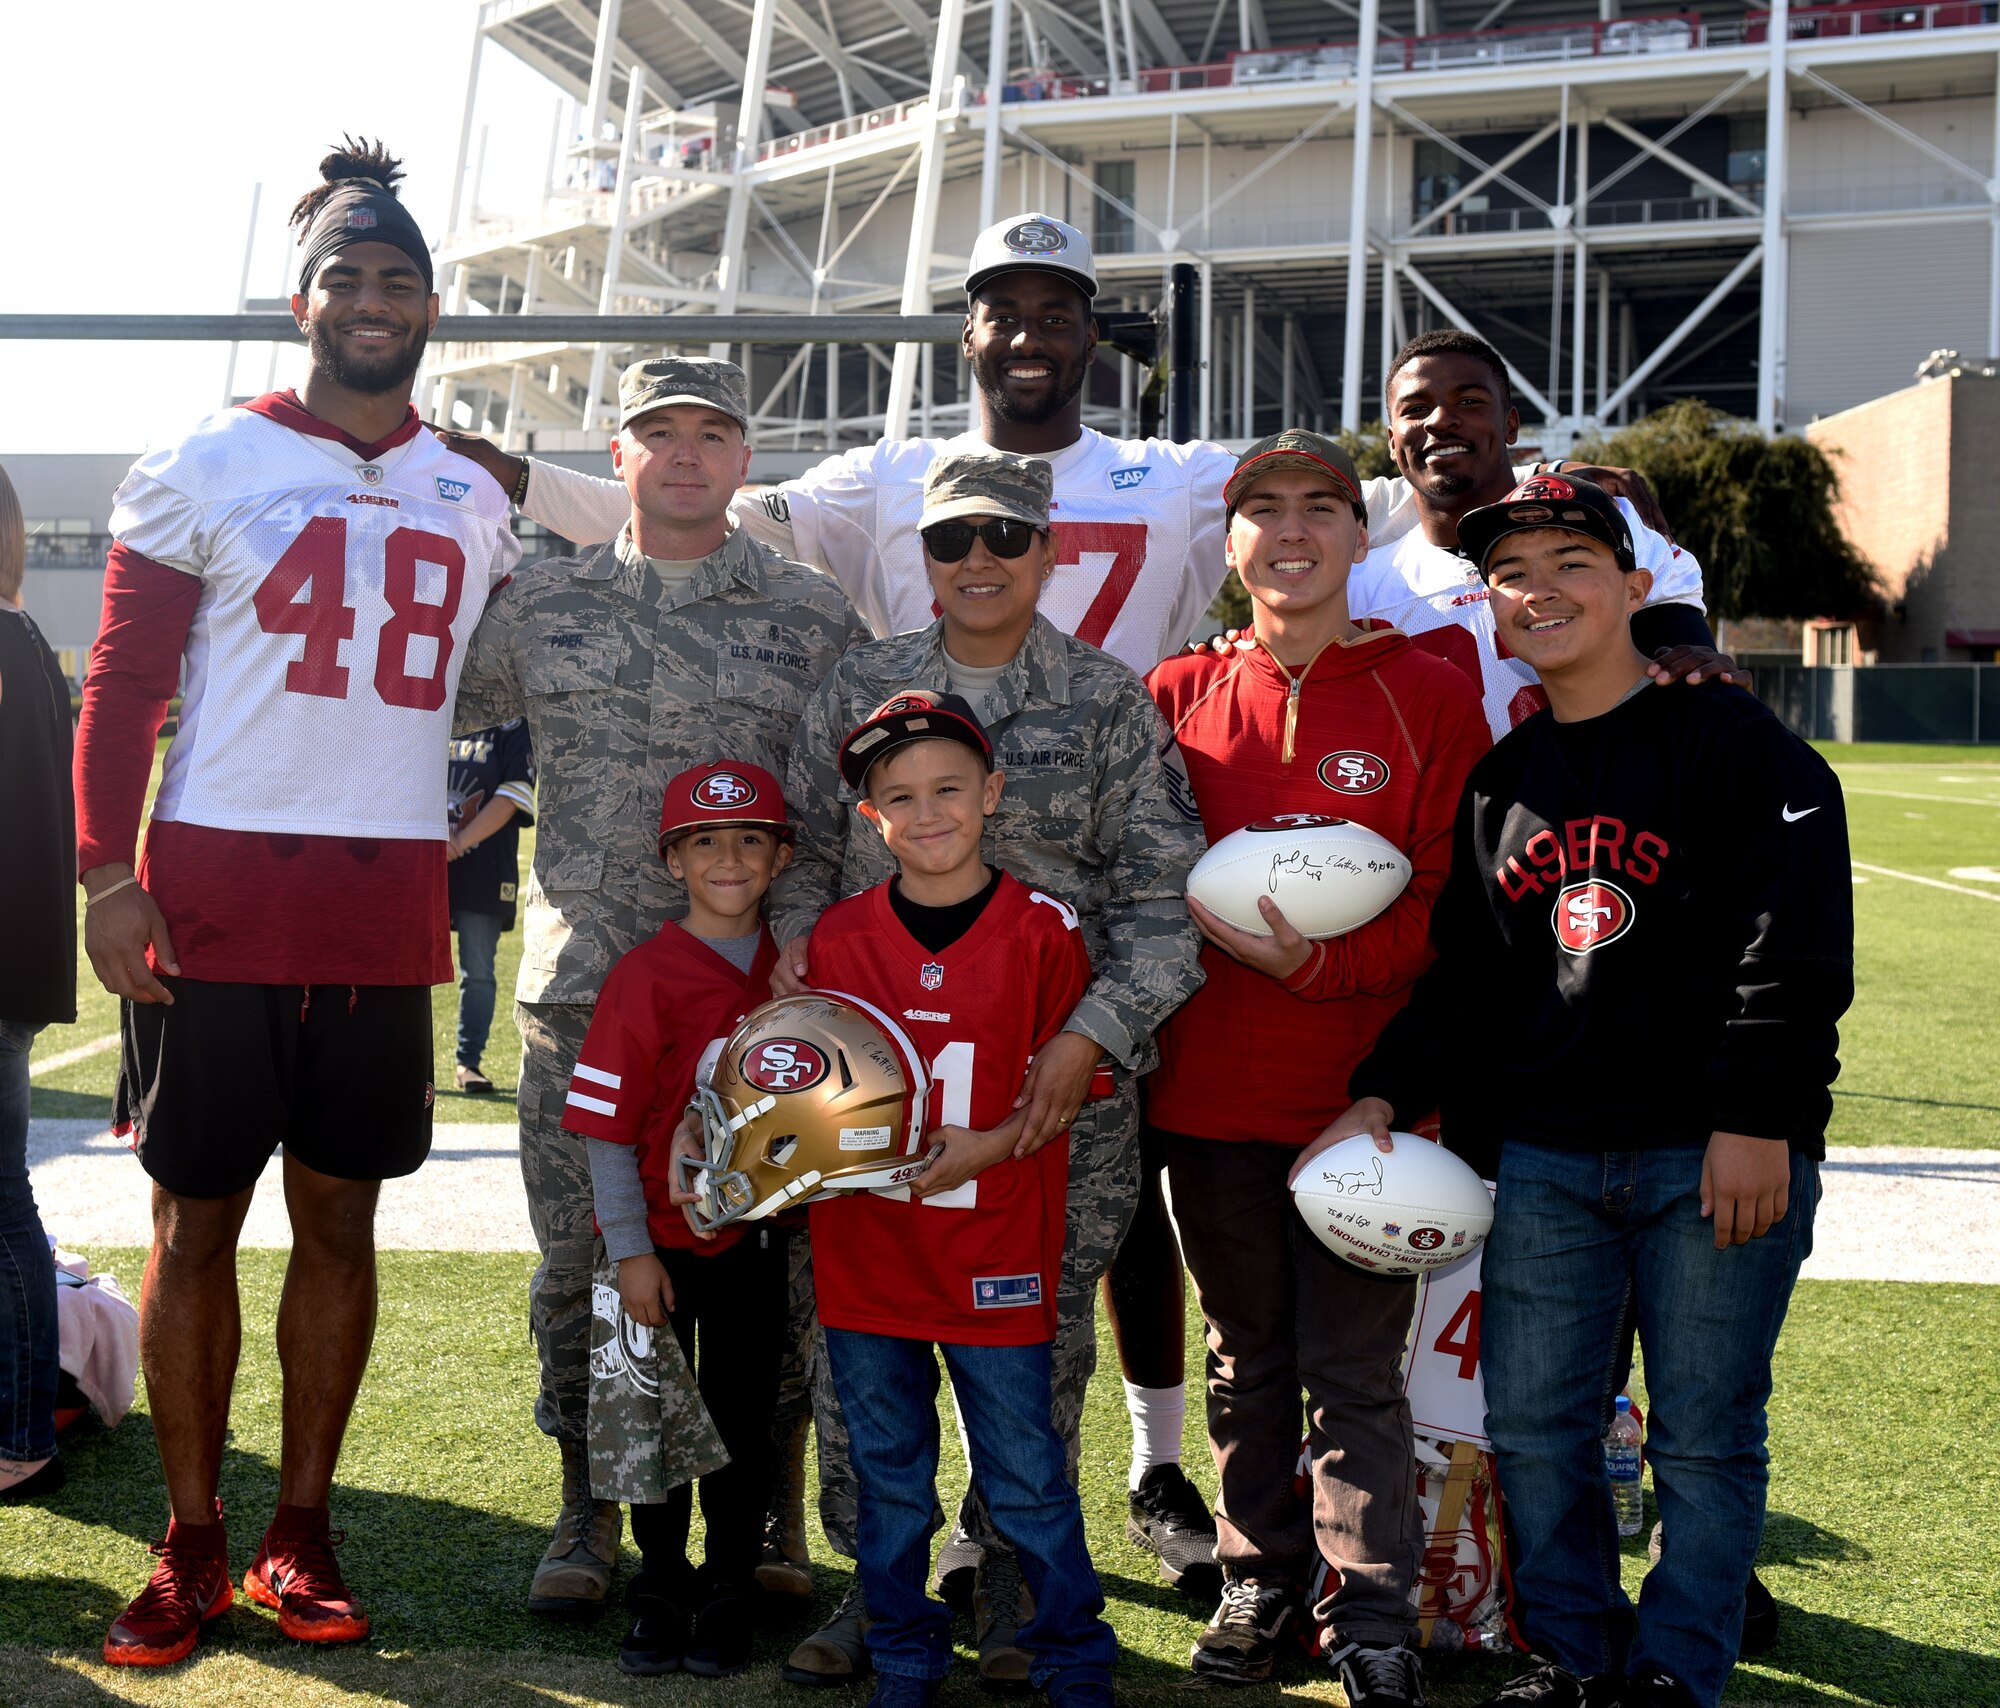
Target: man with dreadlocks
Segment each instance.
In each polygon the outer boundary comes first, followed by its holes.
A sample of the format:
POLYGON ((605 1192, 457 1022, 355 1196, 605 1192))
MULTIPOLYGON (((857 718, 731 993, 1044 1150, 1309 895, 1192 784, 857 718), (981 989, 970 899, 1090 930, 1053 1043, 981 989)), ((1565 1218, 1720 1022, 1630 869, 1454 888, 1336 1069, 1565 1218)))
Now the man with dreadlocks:
POLYGON ((122 1057, 114 1117, 151 1179, 154 1243, 144 1282, 141 1349, 172 1517, 151 1582, 111 1627, 102 1652, 113 1665, 164 1665, 183 1658, 232 1597, 218 1486, 240 1331, 234 1248, 257 1181, 277 1147, 294 1240, 276 1332, 284 1385, 279 1502, 242 1587, 301 1642, 358 1641, 369 1622, 335 1560, 328 1502, 344 1429, 366 1365, 377 1305, 373 1223, 380 1180, 414 1172, 429 1151, 433 1091, 430 985, 450 979, 443 755, 460 665, 488 594, 518 562, 504 495, 490 477, 422 431, 409 397, 438 306, 427 245, 396 193, 401 167, 379 145, 347 139, 292 214, 304 253, 292 311, 311 348, 305 385, 221 411, 135 465, 116 495, 100 632, 91 656, 76 747, 79 871, 87 896, 85 947, 99 979, 121 1002, 122 1057), (142 852, 135 845, 156 739, 176 688, 183 698, 142 852))

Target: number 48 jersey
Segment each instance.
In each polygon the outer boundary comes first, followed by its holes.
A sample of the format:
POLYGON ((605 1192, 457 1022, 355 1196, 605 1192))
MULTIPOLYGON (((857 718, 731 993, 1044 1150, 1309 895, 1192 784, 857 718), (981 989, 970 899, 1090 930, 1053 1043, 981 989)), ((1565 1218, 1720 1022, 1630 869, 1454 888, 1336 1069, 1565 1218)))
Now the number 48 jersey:
POLYGON ((372 456, 287 398, 272 396, 210 416, 186 438, 139 461, 116 493, 110 531, 128 549, 201 580, 202 590, 188 636, 179 729, 168 751, 153 817, 227 829, 341 837, 442 840, 447 830, 445 756, 459 668, 487 597, 519 560, 504 493, 477 466, 445 449, 414 417, 372 456))

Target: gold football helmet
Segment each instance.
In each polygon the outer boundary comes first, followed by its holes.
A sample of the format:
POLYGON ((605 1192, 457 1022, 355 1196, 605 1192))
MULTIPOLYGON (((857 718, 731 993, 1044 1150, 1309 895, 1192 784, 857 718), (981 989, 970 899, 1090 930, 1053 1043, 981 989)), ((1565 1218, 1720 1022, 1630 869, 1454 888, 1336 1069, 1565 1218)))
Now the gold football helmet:
POLYGON ((689 1111, 703 1126, 704 1156, 680 1159, 683 1189, 695 1192, 694 1219, 705 1230, 763 1217, 818 1195, 908 1184, 928 1165, 924 1145, 929 1077, 916 1046, 892 1017, 858 998, 836 992, 808 992, 767 1002, 746 1016, 722 1047, 706 1083, 699 1079, 689 1111))

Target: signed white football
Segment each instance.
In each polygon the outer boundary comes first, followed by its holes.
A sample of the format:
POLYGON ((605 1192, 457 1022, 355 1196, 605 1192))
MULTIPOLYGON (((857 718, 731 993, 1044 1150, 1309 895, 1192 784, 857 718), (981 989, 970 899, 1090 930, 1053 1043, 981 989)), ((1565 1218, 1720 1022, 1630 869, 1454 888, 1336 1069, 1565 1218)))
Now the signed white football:
POLYGON ((1366 1133, 1344 1140, 1319 1154, 1292 1187, 1298 1208, 1317 1238, 1334 1254, 1360 1267, 1382 1274, 1413 1274, 1451 1264, 1478 1247, 1492 1227, 1493 1207, 1490 1192, 1471 1167, 1437 1143, 1409 1133, 1394 1132, 1394 1151, 1382 1153, 1366 1133))
POLYGON ((1338 817, 1293 812, 1251 824, 1218 840, 1193 866, 1187 892, 1226 922, 1252 935, 1272 936, 1258 908, 1257 897, 1268 894, 1296 929, 1307 938, 1322 939, 1346 933, 1376 917, 1401 894, 1412 872, 1408 858, 1388 840, 1367 827, 1338 817))

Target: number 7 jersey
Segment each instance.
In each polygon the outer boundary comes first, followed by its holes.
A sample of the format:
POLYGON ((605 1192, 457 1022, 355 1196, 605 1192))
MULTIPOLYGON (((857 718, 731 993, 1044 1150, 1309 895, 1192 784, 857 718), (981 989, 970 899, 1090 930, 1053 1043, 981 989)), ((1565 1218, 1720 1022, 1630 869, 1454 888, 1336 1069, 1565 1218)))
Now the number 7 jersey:
POLYGON ((272 396, 210 416, 186 438, 139 461, 117 491, 110 526, 116 540, 131 550, 203 583, 187 640, 179 729, 168 750, 153 818, 227 829, 338 837, 442 840, 447 830, 445 757, 459 669, 487 597, 519 560, 504 493, 472 463, 446 450, 414 417, 373 456, 286 397, 272 396))

